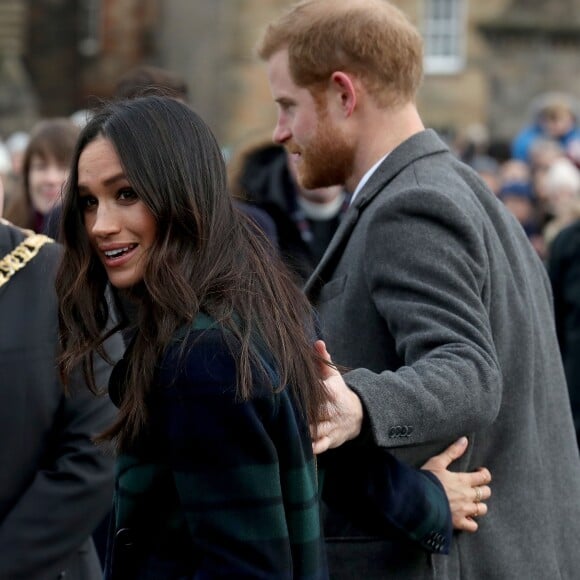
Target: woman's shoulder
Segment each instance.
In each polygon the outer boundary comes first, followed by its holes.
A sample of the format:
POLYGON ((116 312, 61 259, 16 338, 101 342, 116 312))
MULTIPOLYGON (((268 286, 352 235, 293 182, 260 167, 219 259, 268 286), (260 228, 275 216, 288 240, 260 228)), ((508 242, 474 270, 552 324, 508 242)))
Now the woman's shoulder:
POLYGON ((180 326, 175 332, 172 338, 172 346, 183 343, 193 337, 198 338, 202 337, 206 334, 212 335, 213 334, 225 334, 225 329, 223 324, 205 312, 199 311, 192 322, 180 326), (206 333, 206 331, 211 331, 210 333, 206 333))
POLYGON ((209 357, 213 359, 227 357, 231 357, 232 345, 232 333, 227 330, 224 325, 208 314, 199 311, 193 321, 180 327, 174 334, 164 357, 165 362, 174 363, 176 358, 187 361, 196 360, 203 360, 209 357))
MULTIPOLYGON (((242 355, 243 346, 238 336, 221 322, 206 313, 200 312, 191 323, 179 329, 175 334, 171 344, 165 353, 159 369, 162 382, 169 380, 173 384, 194 382, 198 385, 206 383, 236 384, 238 372, 237 363, 242 355)), ((250 363, 255 374, 255 386, 257 393, 268 385, 267 392, 271 395, 272 385, 277 383, 277 376, 275 366, 261 343, 255 342, 249 348, 255 352, 250 363)))

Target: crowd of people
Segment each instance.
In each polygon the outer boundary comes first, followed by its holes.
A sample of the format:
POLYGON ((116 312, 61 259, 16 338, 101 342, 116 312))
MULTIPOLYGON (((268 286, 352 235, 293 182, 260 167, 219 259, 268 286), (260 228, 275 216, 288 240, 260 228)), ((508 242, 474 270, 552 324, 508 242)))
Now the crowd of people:
POLYGON ((269 24, 256 45, 278 114, 272 140, 249 143, 226 160, 220 144, 190 102, 187 84, 176 73, 151 66, 136 67, 118 80, 114 97, 93 110, 41 121, 30 130, 9 136, 0 152, 0 376, 5 469, 0 486, 0 578, 11 579, 126 580, 216 578, 310 579, 395 578, 409 579, 574 578, 580 566, 576 538, 580 531, 580 339, 580 153, 580 114, 571 95, 549 92, 531 104, 531 123, 515 136, 509 156, 495 157, 484 128, 473 127, 451 143, 425 127, 415 103, 423 74, 421 35, 399 8, 383 0, 302 0, 269 24))

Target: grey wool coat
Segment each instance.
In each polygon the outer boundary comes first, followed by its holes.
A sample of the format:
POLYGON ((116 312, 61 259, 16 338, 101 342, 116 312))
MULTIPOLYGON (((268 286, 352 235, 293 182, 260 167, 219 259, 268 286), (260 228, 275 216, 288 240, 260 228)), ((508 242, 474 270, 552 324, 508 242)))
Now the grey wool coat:
MULTIPOLYGON (((343 378, 361 398, 366 412, 369 444, 389 449, 399 458, 417 466, 464 434, 470 439, 467 452, 452 468, 467 472, 486 465, 493 475, 489 512, 476 534, 456 533, 449 556, 427 554, 396 538, 376 540, 365 530, 327 515, 326 530, 331 578, 372 578, 503 579, 574 579, 580 575, 580 465, 563 370, 554 328, 550 286, 544 267, 532 249, 521 227, 470 168, 459 162, 431 129, 414 135, 390 153, 357 196, 305 290, 319 310, 323 333, 334 361, 351 369, 343 378)), ((338 459, 325 476, 340 481, 341 473, 350 468, 347 455, 338 459)))
MULTIPOLYGON (((102 569, 90 535, 111 507, 113 490, 113 457, 106 455, 93 443, 92 438, 112 422, 115 416, 115 408, 107 397, 93 398, 80 379, 71 381, 71 395, 66 397, 57 373, 58 335, 58 314, 54 278, 61 252, 57 244, 51 243, 42 247, 39 253, 0 288, 0 471, 0 577, 4 580, 102 580, 102 569)), ((0 259, 17 246, 25 237, 19 229, 0 223, 0 259)), ((105 387, 112 367, 98 358, 95 365, 98 385, 105 387)), ((109 341, 109 351, 114 360, 122 355, 122 342, 117 336, 109 341)))

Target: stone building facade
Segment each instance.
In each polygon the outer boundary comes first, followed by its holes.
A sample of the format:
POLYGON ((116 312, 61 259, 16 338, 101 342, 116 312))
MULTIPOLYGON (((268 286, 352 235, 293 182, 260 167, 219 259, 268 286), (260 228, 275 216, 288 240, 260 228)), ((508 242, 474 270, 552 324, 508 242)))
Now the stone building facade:
MULTIPOLYGON (((206 118, 224 145, 233 148, 252 136, 269 136, 276 118, 262 66, 253 56, 253 45, 266 23, 293 0, 103 0, 0 0, 0 138, 14 125, 32 117, 67 113, 90 105, 94 98, 110 96, 116 77, 138 63, 156 64, 184 75, 190 88, 192 105, 206 118)), ((426 124, 452 136, 475 122, 489 127, 493 139, 507 142, 528 119, 528 105, 534 96, 553 89, 580 95, 580 75, 576 74, 580 36, 580 0, 440 0, 439 4, 453 4, 462 16, 462 61, 455 70, 427 71, 419 98, 419 107, 426 124)), ((428 10, 437 0, 394 0, 427 35, 428 10)))
MULTIPOLYGON (((451 137, 471 125, 480 124, 489 128, 491 139, 506 144, 522 125, 529 120, 529 105, 534 97, 547 91, 558 90, 580 96, 580 75, 576 74, 580 36, 579 18, 580 0, 460 0, 454 4, 461 10, 464 29, 463 63, 457 70, 449 72, 426 72, 418 103, 426 124, 451 137)), ((218 0, 198 1, 195 10, 187 0, 169 0, 163 4, 161 28, 162 63, 185 74, 192 88, 193 103, 210 122, 224 143, 234 148, 249 137, 270 134, 275 116, 262 65, 253 58, 252 53, 256 39, 266 23, 282 9, 291 4, 293 0, 218 0)), ((433 0, 392 0, 425 32, 428 4, 433 0)))

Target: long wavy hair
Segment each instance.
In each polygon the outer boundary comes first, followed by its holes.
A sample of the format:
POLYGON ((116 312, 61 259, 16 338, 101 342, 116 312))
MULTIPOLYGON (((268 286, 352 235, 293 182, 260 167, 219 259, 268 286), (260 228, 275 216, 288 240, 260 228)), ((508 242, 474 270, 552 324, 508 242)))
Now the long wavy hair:
POLYGON ((135 439, 147 421, 146 397, 152 386, 156 365, 178 329, 191 324, 201 310, 219 321, 235 341, 238 395, 243 400, 253 396, 252 369, 259 368, 258 345, 266 345, 280 377, 275 390, 290 385, 307 420, 313 424, 321 417, 328 395, 317 374, 320 359, 313 349, 312 312, 307 300, 257 228, 235 209, 227 189, 225 162, 215 137, 200 117, 190 108, 170 98, 152 96, 105 105, 82 130, 74 155, 69 179, 64 192, 61 235, 65 249, 56 284, 60 307, 61 356, 60 369, 65 384, 79 366, 91 390, 97 391, 92 365, 95 353, 105 356, 103 341, 126 322, 111 330, 107 274, 88 240, 78 193, 78 160, 86 145, 103 136, 114 146, 129 183, 154 216, 157 226, 156 240, 148 253, 142 282, 131 292, 137 303, 137 330, 129 356, 127 378, 117 420, 100 438, 113 440, 123 449, 135 439))

